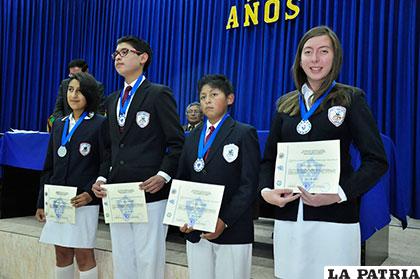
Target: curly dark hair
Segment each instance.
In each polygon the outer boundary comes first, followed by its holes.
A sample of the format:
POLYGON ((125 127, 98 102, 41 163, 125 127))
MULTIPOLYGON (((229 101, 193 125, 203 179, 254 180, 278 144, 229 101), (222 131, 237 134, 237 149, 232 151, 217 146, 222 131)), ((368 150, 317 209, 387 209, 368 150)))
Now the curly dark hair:
POLYGON ((74 79, 78 80, 80 84, 80 92, 82 93, 85 98, 87 103, 85 111, 92 112, 96 112, 98 109, 99 104, 100 100, 99 95, 98 84, 96 80, 93 76, 88 73, 84 72, 78 72, 80 73, 75 73, 70 79, 69 83, 74 79))

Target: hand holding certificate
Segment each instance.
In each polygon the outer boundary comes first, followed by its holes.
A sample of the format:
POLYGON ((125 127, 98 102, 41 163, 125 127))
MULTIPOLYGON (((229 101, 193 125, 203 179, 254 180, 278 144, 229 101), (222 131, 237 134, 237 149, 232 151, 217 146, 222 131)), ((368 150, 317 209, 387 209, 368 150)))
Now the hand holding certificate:
POLYGON ((275 173, 275 183, 274 188, 283 189, 281 188, 291 189, 296 193, 300 192, 297 186, 301 186, 307 191, 311 193, 338 194, 338 189, 340 173, 340 144, 339 140, 330 140, 328 141, 296 142, 279 142, 277 148, 277 155, 275 173))
POLYGON ((134 183, 108 184, 101 185, 102 188, 106 189, 106 196, 102 199, 105 219, 105 223, 147 223, 148 221, 147 209, 144 191, 139 189, 140 182, 136 182, 134 183))
POLYGON ((77 188, 75 187, 48 185, 46 184, 44 187, 44 207, 46 219, 57 223, 64 223, 75 224, 75 207, 73 207, 71 203, 71 199, 76 196, 77 192, 77 188))
POLYGON ((220 185, 208 184, 177 180, 173 180, 166 209, 163 223, 181 227, 186 224, 194 229, 209 232, 214 232, 216 227, 224 190, 224 186, 220 185))

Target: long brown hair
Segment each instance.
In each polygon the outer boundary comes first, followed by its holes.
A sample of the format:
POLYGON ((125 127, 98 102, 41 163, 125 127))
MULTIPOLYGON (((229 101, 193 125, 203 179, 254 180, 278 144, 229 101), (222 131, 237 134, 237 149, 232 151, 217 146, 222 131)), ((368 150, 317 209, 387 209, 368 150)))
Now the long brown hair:
MULTIPOLYGON (((305 44, 310 38, 326 35, 330 38, 334 55, 331 69, 325 78, 319 89, 314 92, 312 102, 316 101, 331 85, 334 80, 336 80, 340 71, 342 63, 342 46, 336 34, 327 26, 319 26, 313 28, 306 32, 299 42, 292 69, 293 77, 297 91, 292 92, 281 97, 278 101, 278 111, 286 113, 291 115, 295 115, 299 113, 299 106, 298 97, 303 86, 307 81, 307 77, 301 66, 301 55, 305 44)), ((324 103, 329 100, 338 98, 339 102, 343 105, 348 105, 350 102, 350 96, 349 96, 340 90, 333 90, 324 101, 324 103)), ((323 109, 323 105, 321 105, 318 111, 323 109)))

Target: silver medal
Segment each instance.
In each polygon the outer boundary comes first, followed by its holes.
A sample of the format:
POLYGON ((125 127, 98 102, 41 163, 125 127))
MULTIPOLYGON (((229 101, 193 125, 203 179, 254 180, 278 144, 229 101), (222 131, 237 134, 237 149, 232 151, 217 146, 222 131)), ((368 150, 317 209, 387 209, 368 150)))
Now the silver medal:
POLYGON ((67 152, 67 150, 65 146, 60 146, 57 152, 58 156, 61 157, 61 158, 66 156, 67 152))
POLYGON ((193 166, 195 171, 197 172, 201 172, 204 168, 205 164, 204 160, 201 158, 197 158, 197 160, 195 161, 193 166))
POLYGON ((305 135, 306 134, 311 130, 312 126, 309 120, 301 120, 297 126, 296 128, 297 132, 301 135, 305 135))
POLYGON ((123 127, 125 124, 125 117, 124 115, 120 115, 118 118, 118 123, 120 127, 123 127))

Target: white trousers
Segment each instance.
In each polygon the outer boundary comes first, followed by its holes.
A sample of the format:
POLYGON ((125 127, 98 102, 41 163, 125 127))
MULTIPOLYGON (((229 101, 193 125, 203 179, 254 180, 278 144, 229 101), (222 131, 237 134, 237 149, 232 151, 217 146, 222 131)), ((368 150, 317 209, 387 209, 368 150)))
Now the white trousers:
POLYGON ((148 216, 148 223, 110 224, 114 277, 116 279, 163 279, 165 268, 165 257, 166 247, 165 243, 167 231, 167 225, 162 224, 167 200, 163 200, 147 204, 148 216))
POLYGON ((187 252, 189 279, 249 279, 251 276, 252 250, 252 244, 216 244, 202 238, 198 243, 192 243, 188 241, 186 246, 187 252))

